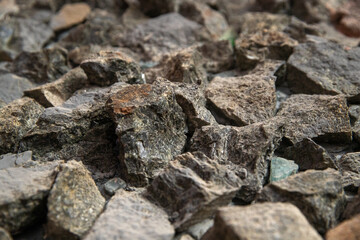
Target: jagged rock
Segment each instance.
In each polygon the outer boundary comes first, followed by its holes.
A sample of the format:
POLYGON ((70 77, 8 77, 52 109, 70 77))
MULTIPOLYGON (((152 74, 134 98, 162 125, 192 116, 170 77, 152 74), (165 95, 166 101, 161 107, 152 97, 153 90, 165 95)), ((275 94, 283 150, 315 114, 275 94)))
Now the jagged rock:
POLYGON ((270 240, 285 239, 292 239, 303 240, 301 239, 321 240, 322 238, 310 224, 299 210, 299 209, 291 204, 285 203, 264 203, 241 207, 239 206, 225 207, 220 209, 215 218, 214 227, 208 231, 202 239, 203 240, 230 239, 247 239, 258 240, 266 238, 270 240))
POLYGON ((266 120, 274 116, 276 104, 275 81, 274 73, 279 66, 279 63, 268 63, 261 66, 253 72, 243 76, 235 77, 215 77, 206 89, 206 97, 214 109, 215 117, 220 116, 225 117, 224 120, 217 118, 218 122, 225 124, 229 123, 238 126, 242 126, 266 120))
POLYGON ((359 95, 360 93, 360 83, 357 77, 360 73, 360 71, 358 67, 360 63, 360 48, 356 47, 346 51, 340 44, 329 42, 314 43, 310 42, 309 43, 301 44, 297 46, 288 61, 287 68, 287 81, 292 91, 296 93, 319 94, 326 94, 331 95, 342 94, 354 101, 358 102, 360 99, 359 95))
POLYGON ((43 107, 30 98, 23 98, 16 100, 5 106, 0 109, 0 117, 1 115, 0 124, 0 154, 3 154, 11 152, 17 152, 19 142, 24 135, 35 126, 36 123, 43 111, 43 107))
POLYGON ((301 141, 290 147, 287 147, 284 152, 284 157, 295 161, 296 164, 298 164, 301 171, 311 169, 319 170, 323 170, 329 168, 337 168, 334 161, 330 155, 326 150, 326 149, 319 145, 309 138, 305 138, 305 139, 301 141))
POLYGON ((13 239, 9 233, 4 229, 0 227, 0 240, 11 240, 13 239))
POLYGON ((342 219, 350 219, 357 215, 358 214, 360 214, 360 194, 359 190, 358 193, 353 199, 348 202, 345 209, 342 214, 342 219))
POLYGON ((144 60, 151 60, 156 61, 160 60, 163 55, 189 46, 195 43, 201 38, 201 25, 198 24, 183 17, 177 13, 171 13, 169 14, 165 14, 155 18, 151 19, 144 23, 139 25, 132 30, 121 36, 119 41, 125 46, 130 48, 136 52, 143 55, 144 60))
POLYGON ((298 207, 319 233, 324 234, 329 229, 337 225, 341 213, 345 207, 345 197, 341 182, 341 176, 334 170, 329 170, 324 171, 310 170, 296 174, 278 182, 273 182, 264 187, 258 197, 257 201, 286 202, 291 203, 298 207))
POLYGON ((127 192, 123 190, 118 190, 107 205, 105 211, 101 214, 88 234, 84 239, 86 240, 107 239, 120 239, 149 240, 172 240, 174 235, 174 230, 167 218, 166 213, 161 209, 148 201, 138 193, 134 192, 127 192))
POLYGON ((345 190, 350 190, 355 189, 355 192, 360 186, 360 152, 355 152, 351 153, 348 153, 342 156, 338 162, 337 161, 340 170, 342 174, 343 184, 345 190))
POLYGON ((343 222, 334 228, 330 230, 326 233, 326 240, 356 240, 360 238, 360 228, 359 230, 360 222, 360 215, 357 215, 351 219, 343 222))
POLYGON ((356 125, 358 121, 359 119, 360 121, 360 105, 350 105, 349 108, 349 115, 351 122, 352 126, 356 125))
POLYGON ((272 182, 281 180, 286 178, 297 173, 299 167, 298 165, 294 163, 294 161, 278 157, 275 157, 271 159, 270 173, 270 177, 269 181, 272 182))
POLYGON ((23 51, 40 51, 43 46, 53 35, 51 28, 41 22, 35 20, 29 19, 11 18, 0 22, 0 61, 12 61, 17 55, 23 51))
POLYGON ((91 84, 92 83, 101 86, 108 86, 114 84, 115 82, 138 83, 143 83, 144 81, 141 75, 141 71, 139 65, 130 57, 123 53, 119 52, 110 52, 100 51, 96 57, 88 59, 82 62, 80 66, 85 72, 91 84))
POLYGON ((225 206, 230 203, 240 188, 242 183, 240 177, 236 175, 236 171, 225 165, 218 164, 221 161, 211 160, 202 153, 198 152, 187 153, 177 156, 174 160, 170 162, 167 168, 155 178, 147 189, 147 193, 152 200, 156 202, 159 206, 163 207, 170 217, 172 223, 178 231, 182 231, 190 226, 200 222, 212 216, 219 206, 225 206))
POLYGON ((112 196, 113 195, 114 195, 117 190, 123 188, 121 189, 125 189, 127 186, 126 182, 120 178, 114 178, 112 179, 111 179, 104 184, 104 189, 106 193, 112 196))
POLYGON ((0 20, 6 19, 5 18, 6 16, 10 14, 15 14, 19 12, 19 8, 15 0, 1 0, 0 3, 0 20))
POLYGON ((34 99, 44 107, 52 107, 61 105, 68 99, 78 90, 85 87, 88 83, 88 79, 84 71, 79 68, 75 68, 64 75, 59 79, 53 82, 34 88, 25 91, 23 95, 30 97, 34 99))
POLYGON ((38 164, 33 167, 25 168, 9 168, 0 170, 0 183, 2 187, 0 194, 0 226, 12 233, 16 233, 32 225, 46 216, 46 199, 50 191, 58 171, 59 163, 57 162, 51 162, 53 163, 38 164))
POLYGON ((78 239, 85 235, 85 234, 91 227, 100 213, 101 213, 105 204, 105 200, 99 191, 89 172, 81 162, 74 161, 70 161, 65 164, 61 165, 61 171, 57 176, 48 198, 47 205, 48 212, 47 215, 47 230, 48 234, 51 238, 62 239, 66 237, 68 239, 78 239))
POLYGON ((60 47, 52 47, 54 48, 43 49, 45 50, 34 52, 23 52, 18 55, 13 62, 12 69, 13 72, 20 76, 26 77, 33 82, 41 84, 54 81, 70 70, 67 57, 67 51, 60 47))
POLYGON ((198 151, 202 152, 212 159, 216 159, 221 164, 235 165, 240 168, 237 173, 244 182, 243 186, 237 194, 237 198, 244 202, 249 203, 255 198, 256 193, 260 190, 268 175, 268 171, 269 161, 282 136, 282 126, 281 119, 272 119, 267 122, 257 123, 243 127, 219 126, 206 126, 196 130, 191 140, 190 151, 198 151))
POLYGON ((331 15, 331 19, 337 30, 350 37, 359 38, 360 36, 360 13, 359 15, 360 9, 360 2, 356 0, 351 0, 353 1, 348 1, 344 3, 344 5, 339 8, 335 9, 331 9, 330 13, 331 15))
POLYGON ((10 154, 12 153, 1 155, 0 156, 0 170, 12 167, 19 166, 27 162, 32 160, 32 152, 30 151, 26 151, 26 152, 15 154, 10 154))
POLYGON ((222 14, 212 9, 206 4, 197 1, 185 0, 180 3, 178 12, 185 17, 204 26, 210 34, 213 39, 218 40, 226 31, 229 27, 225 18, 222 14))
POLYGON ((185 120, 185 116, 176 101, 174 90, 169 86, 157 84, 153 85, 143 84, 141 85, 133 85, 125 87, 114 93, 110 98, 107 104, 109 109, 117 125, 116 132, 120 146, 120 160, 122 173, 126 180, 138 186, 143 186, 147 184, 149 179, 151 179, 175 156, 181 153, 185 146, 187 130, 185 120))
POLYGON ((164 14, 168 13, 173 12, 178 8, 178 1, 176 0, 139 0, 140 5, 139 8, 146 14, 151 17, 155 17, 164 14))
POLYGON ((342 96, 310 95, 299 94, 290 96, 285 102, 283 102, 277 114, 277 116, 287 117, 285 133, 285 137, 294 144, 299 142, 306 138, 317 138, 322 141, 328 142, 347 143, 351 142, 352 135, 346 99, 342 96))
POLYGON ((58 31, 66 29, 78 24, 84 21, 91 11, 91 9, 89 5, 85 3, 74 3, 72 4, 65 4, 56 15, 53 16, 50 23, 51 28, 55 31, 58 31))
POLYGON ((0 98, 6 102, 7 103, 9 103, 14 100, 21 98, 23 95, 23 91, 24 91, 34 86, 32 82, 25 78, 17 76, 17 75, 9 73, 1 75, 0 76, 0 98))

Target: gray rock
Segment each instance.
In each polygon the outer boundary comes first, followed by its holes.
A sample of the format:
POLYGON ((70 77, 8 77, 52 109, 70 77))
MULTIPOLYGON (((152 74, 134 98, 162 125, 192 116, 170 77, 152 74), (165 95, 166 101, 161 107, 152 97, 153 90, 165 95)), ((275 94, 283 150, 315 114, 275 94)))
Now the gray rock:
POLYGON ((187 232, 195 239, 201 239, 202 236, 212 227, 214 223, 214 219, 212 218, 210 219, 206 219, 203 221, 188 228, 186 232, 187 232))
POLYGON ((10 103, 12 101, 20 98, 23 96, 23 92, 28 89, 34 87, 34 84, 27 79, 22 77, 20 77, 14 74, 9 73, 7 74, 0 75, 0 98, 6 102, 6 103, 10 103))
POLYGON ((17 5, 15 0, 3 0, 1 1, 0 2, 0 20, 7 18, 5 17, 11 14, 17 14, 19 11, 19 6, 17 5))
POLYGON ((104 184, 104 189, 107 194, 111 195, 111 196, 115 194, 115 192, 119 189, 125 189, 127 186, 126 182, 120 178, 115 178, 111 179, 104 184))
POLYGON ((273 13, 285 13, 289 11, 290 7, 290 3, 286 0, 256 0, 256 4, 260 7, 261 10, 273 13))
POLYGON ((286 124, 285 137, 294 144, 299 142, 306 138, 318 138, 319 141, 342 143, 347 143, 351 142, 352 136, 347 104, 346 99, 342 96, 310 95, 297 94, 299 95, 293 95, 284 102, 282 104, 277 115, 287 118, 286 124))
POLYGON ((329 229, 337 225, 341 213, 345 207, 345 196, 341 182, 341 176, 334 170, 329 169, 324 171, 310 170, 296 174, 278 182, 273 182, 265 186, 259 195, 257 200, 260 201, 283 202, 288 202, 293 204, 299 208, 309 221, 319 233, 324 234, 329 229))
POLYGON ((4 229, 0 227, 0 240, 11 240, 13 239, 9 233, 4 229))
POLYGON ((10 154, 12 153, 1 155, 0 158, 0 169, 4 169, 12 167, 19 166, 29 161, 32 161, 32 152, 30 151, 26 151, 26 152, 15 154, 10 154))
POLYGON ((161 209, 144 198, 138 193, 119 190, 108 203, 105 210, 97 220, 92 228, 84 239, 86 240, 109 239, 158 240, 172 240, 175 232, 169 221, 168 221, 166 213, 161 209))
POLYGON ((360 185, 360 152, 351 152, 353 153, 348 153, 342 156, 338 162, 337 161, 338 165, 343 177, 343 185, 345 189, 346 190, 350 190, 354 189, 357 190, 360 185))
POLYGON ((219 206, 225 206, 230 203, 240 188, 242 183, 241 179, 236 174, 236 166, 233 166, 234 171, 228 166, 220 164, 220 161, 210 159, 200 152, 187 153, 177 156, 174 160, 170 162, 167 168, 155 178, 147 189, 147 195, 158 205, 164 208, 170 217, 171 222, 178 231, 182 231, 190 226, 198 223, 212 216, 219 206))
POLYGON ((285 239, 292 239, 303 240, 301 239, 321 240, 322 238, 310 224, 299 210, 299 209, 291 204, 285 203, 263 203, 243 207, 237 206, 221 208, 215 218, 214 227, 208 231, 202 240, 229 239, 247 239, 258 240, 266 238, 270 240, 285 239))
POLYGON ((0 170, 0 183, 2 187, 2 191, 0 193, 0 226, 12 233, 16 233, 32 225, 46 216, 46 200, 59 169, 59 162, 51 162, 53 163, 39 164, 29 168, 9 168, 0 170))
POLYGON ((353 199, 348 202, 345 209, 342 214, 342 219, 350 219, 355 216, 359 214, 360 214, 360 194, 358 193, 353 199))
POLYGON ((91 227, 100 213, 101 213, 105 204, 105 200, 102 196, 86 168, 81 162, 69 161, 68 163, 61 165, 61 169, 51 190, 47 203, 47 207, 48 211, 47 216, 47 230, 49 237, 57 239, 80 239, 91 227))

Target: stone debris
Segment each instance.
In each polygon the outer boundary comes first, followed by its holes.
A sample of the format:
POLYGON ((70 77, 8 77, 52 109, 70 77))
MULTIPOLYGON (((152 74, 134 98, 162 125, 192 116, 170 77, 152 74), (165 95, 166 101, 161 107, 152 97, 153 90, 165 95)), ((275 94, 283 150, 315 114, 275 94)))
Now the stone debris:
POLYGON ((72 4, 65 4, 56 15, 52 17, 50 24, 51 28, 55 31, 65 30, 66 29, 71 27, 84 21, 91 11, 91 9, 89 5, 85 3, 74 3, 72 4))

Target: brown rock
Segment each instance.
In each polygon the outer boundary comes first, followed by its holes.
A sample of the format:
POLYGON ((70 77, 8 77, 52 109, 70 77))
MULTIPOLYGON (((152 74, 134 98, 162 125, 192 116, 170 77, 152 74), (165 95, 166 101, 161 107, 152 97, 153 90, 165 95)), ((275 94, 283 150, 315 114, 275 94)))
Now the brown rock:
POLYGON ((345 3, 344 5, 337 9, 332 9, 331 14, 331 18, 337 29, 337 30, 350 37, 360 38, 360 2, 356 0, 352 0, 345 3))
POLYGON ((65 4, 60 10, 57 15, 54 16, 51 20, 50 24, 51 28, 55 31, 58 31, 66 29, 78 24, 84 21, 91 11, 91 9, 89 5, 85 3, 73 3, 71 4, 65 4))
POLYGON ((334 228, 330 230, 326 233, 326 240, 356 240, 360 239, 360 215, 356 215, 356 216, 349 220, 343 222, 334 228))
POLYGON ((340 170, 342 174, 343 181, 343 185, 346 190, 355 190, 355 191, 359 188, 360 184, 360 153, 358 152, 351 152, 353 153, 348 153, 343 155, 338 162, 338 165, 340 170))
POLYGON ((11 14, 15 14, 19 12, 19 8, 15 0, 1 0, 0 3, 0 20, 3 20, 7 15, 11 14))

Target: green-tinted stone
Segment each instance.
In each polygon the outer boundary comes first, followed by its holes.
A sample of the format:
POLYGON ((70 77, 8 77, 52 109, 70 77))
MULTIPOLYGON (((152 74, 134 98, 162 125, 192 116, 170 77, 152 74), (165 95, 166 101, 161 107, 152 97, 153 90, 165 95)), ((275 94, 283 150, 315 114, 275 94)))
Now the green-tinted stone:
POLYGON ((296 173, 297 173, 298 169, 299 168, 297 164, 293 163, 295 162, 293 161, 278 157, 274 157, 271 161, 271 167, 270 178, 270 182, 278 181, 286 178, 296 173))

